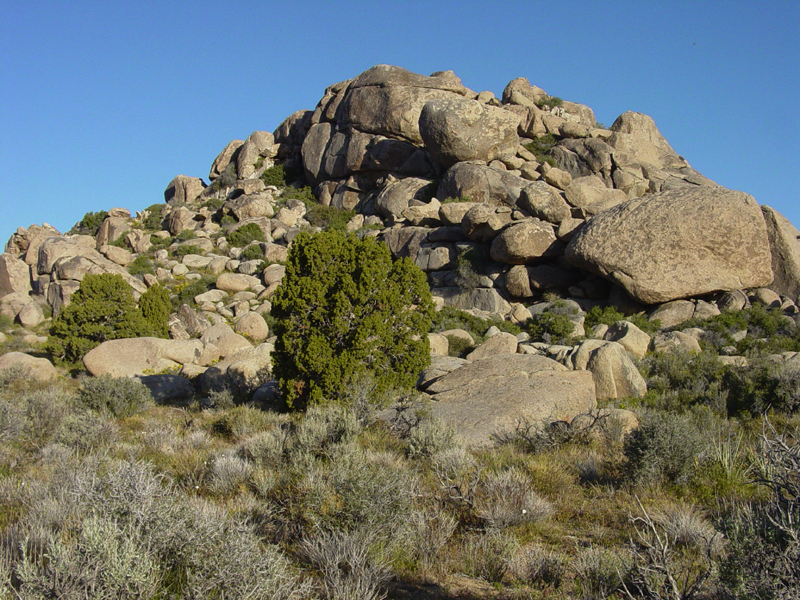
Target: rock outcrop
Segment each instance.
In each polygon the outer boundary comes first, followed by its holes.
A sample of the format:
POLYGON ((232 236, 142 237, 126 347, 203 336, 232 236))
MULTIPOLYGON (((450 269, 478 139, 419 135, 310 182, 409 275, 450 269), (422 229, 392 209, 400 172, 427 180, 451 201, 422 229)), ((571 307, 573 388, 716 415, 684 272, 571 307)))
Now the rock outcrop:
MULTIPOLYGON (((742 193, 724 189, 697 172, 671 147, 649 116, 627 111, 608 130, 597 125, 591 107, 554 98, 522 77, 511 81, 499 99, 490 92, 473 93, 450 71, 419 75, 395 66, 379 65, 327 88, 314 110, 297 110, 271 132, 259 129, 226 145, 212 163, 208 180, 178 174, 165 188, 164 203, 133 215, 126 209, 112 208, 94 232, 85 224, 64 235, 47 224, 17 229, 0 258, 0 311, 26 328, 23 334, 39 344, 50 311, 57 316, 87 273, 120 273, 138 296, 157 283, 181 297, 168 325, 171 340, 147 338, 106 342, 84 357, 90 373, 144 377, 163 398, 186 395, 189 376, 203 392, 226 387, 245 397, 257 389, 271 390, 271 298, 281 284, 291 243, 301 231, 317 231, 349 210, 345 230, 384 241, 394 257, 407 257, 426 273, 436 304, 519 324, 550 310, 550 317, 569 317, 573 334, 603 339, 555 340, 549 333, 533 340, 493 330, 481 344, 454 331, 429 334, 435 360, 420 376, 420 387, 432 396, 436 413, 479 443, 486 443, 496 429, 513 427, 515 419, 568 419, 593 407, 595 399, 644 395, 646 386, 633 361, 651 351, 696 352, 701 335, 688 330, 664 333, 664 328, 757 304, 781 310, 794 322, 800 290, 800 232, 778 213, 742 193), (611 305, 626 315, 645 313, 663 329, 651 337, 626 320, 585 332, 583 319, 592 307, 611 305), (558 302, 537 302, 550 292, 563 298, 558 302), (469 360, 444 355, 462 350, 469 360)), ((731 355, 725 361, 736 366, 745 359, 731 355)))
POLYGON ((770 287, 777 293, 786 295, 795 300, 800 296, 800 231, 783 216, 775 210, 768 206, 761 207, 766 222, 771 254, 774 279, 770 287))
POLYGON ((460 99, 432 99, 424 105, 419 118, 420 133, 426 148, 436 162, 444 167, 448 167, 458 162, 474 160, 490 162, 494 160, 507 160, 516 155, 519 139, 517 132, 519 120, 514 114, 496 107, 485 105, 476 100, 460 99))
POLYGON ((536 422, 548 419, 570 421, 574 416, 596 408, 595 391, 591 373, 584 371, 569 371, 562 365, 544 357, 517 354, 489 357, 460 367, 440 377, 427 388, 426 392, 432 394, 431 413, 446 423, 451 424, 468 444, 485 445, 491 443, 495 434, 512 431, 521 422, 536 422))
POLYGON ((772 282, 772 260, 765 222, 758 205, 751 196, 717 187, 695 187, 658 193, 628 201, 596 216, 574 237, 567 248, 566 255, 570 263, 607 278, 622 286, 634 298, 648 304, 701 295, 716 291, 765 286, 772 282))
POLYGON ((0 371, 4 371, 10 369, 19 369, 25 376, 37 381, 49 381, 58 377, 58 372, 50 361, 45 358, 37 358, 21 352, 9 352, 0 356, 0 371))
POLYGON ((166 371, 179 369, 181 365, 189 363, 207 366, 220 357, 220 347, 197 340, 168 340, 157 338, 143 337, 112 340, 103 343, 88 352, 83 359, 84 366, 94 376, 109 375, 115 377, 125 377, 139 375, 157 374, 166 371))

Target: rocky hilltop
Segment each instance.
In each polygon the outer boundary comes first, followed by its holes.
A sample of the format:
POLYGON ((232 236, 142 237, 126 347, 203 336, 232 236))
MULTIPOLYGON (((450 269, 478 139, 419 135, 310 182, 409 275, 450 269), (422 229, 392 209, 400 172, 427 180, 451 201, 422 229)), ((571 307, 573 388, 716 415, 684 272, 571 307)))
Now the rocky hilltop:
MULTIPOLYGON (((3 313, 32 329, 67 305, 86 273, 119 273, 138 295, 159 281, 183 301, 170 319, 171 340, 131 343, 118 340, 87 355, 86 366, 92 374, 141 375, 173 368, 188 377, 201 376, 202 389, 211 389, 222 378, 248 392, 269 387, 269 298, 280 283, 288 249, 296 233, 345 217, 347 230, 381 238, 396 257, 408 256, 425 272, 437 303, 520 325, 556 305, 568 307, 574 335, 591 338, 564 347, 503 332, 489 339, 466 359, 441 356, 420 381, 433 396, 468 403, 482 386, 508 385, 518 390, 521 377, 529 390, 508 400, 519 410, 536 392, 534 372, 551 389, 553 376, 570 384, 555 396, 586 400, 555 412, 563 416, 594 407, 595 399, 642 395, 646 388, 632 361, 657 345, 699 349, 697 333, 663 332, 653 339, 631 323, 586 332, 582 318, 593 306, 613 306, 626 315, 643 313, 663 328, 759 302, 794 315, 800 289, 800 233, 783 216, 746 194, 726 189, 696 171, 676 153, 648 115, 626 111, 608 129, 598 124, 590 107, 553 97, 524 78, 511 80, 499 98, 487 91, 473 92, 451 70, 422 76, 394 66, 378 65, 353 78, 328 87, 314 110, 297 110, 272 131, 255 131, 244 140, 232 140, 213 161, 207 179, 178 174, 166 187, 164 202, 134 215, 124 209, 110 208, 96 228, 81 223, 68 235, 45 224, 17 229, 0 256, 0 301, 3 313), (475 368, 482 358, 519 352, 520 365, 499 364, 475 368)), ((432 334, 433 353, 447 356, 450 337, 432 334)))

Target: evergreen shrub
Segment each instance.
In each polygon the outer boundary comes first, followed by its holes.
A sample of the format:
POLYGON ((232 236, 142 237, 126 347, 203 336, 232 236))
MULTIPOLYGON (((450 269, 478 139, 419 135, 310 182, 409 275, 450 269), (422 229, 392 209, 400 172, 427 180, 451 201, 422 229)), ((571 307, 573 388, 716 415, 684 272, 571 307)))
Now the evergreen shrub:
POLYGON ((283 187, 287 185, 286 176, 283 165, 274 165, 263 172, 261 178, 265 185, 272 185, 278 187, 283 187))
POLYGON ((157 337, 168 338, 168 321, 172 306, 171 305, 169 291, 160 285, 156 284, 148 289, 140 298, 139 305, 143 316, 150 326, 153 332, 157 337))
POLYGON ((89 235, 93 236, 96 235, 103 221, 108 217, 108 213, 105 211, 100 211, 96 212, 87 212, 82 219, 72 227, 68 233, 70 235, 74 234, 89 235))
POLYGON ((143 211, 148 214, 142 221, 142 225, 145 229, 157 231, 162 230, 162 211, 166 205, 162 203, 160 204, 154 204, 148 207, 143 211))
POLYGON ((148 257, 143 255, 138 257, 127 267, 128 271, 131 275, 140 275, 149 274, 154 275, 155 273, 153 261, 148 257))
POLYGON ((357 213, 352 210, 344 210, 329 206, 324 206, 320 204, 314 204, 309 209, 305 218, 314 226, 324 229, 334 229, 344 231, 348 223, 357 213))
POLYGON ((387 246, 371 238, 360 239, 334 230, 312 235, 303 232, 295 238, 286 263, 286 275, 273 300, 272 315, 276 317, 275 331, 277 339, 273 360, 273 369, 288 405, 300 410, 308 405, 334 401, 344 393, 348 383, 362 376, 374 376, 376 397, 395 387, 413 387, 418 373, 430 362, 428 334, 434 307, 424 273, 407 258, 393 261, 387 246))
POLYGON ((253 223, 249 223, 234 231, 230 232, 227 236, 227 240, 232 246, 239 247, 245 247, 253 241, 265 242, 266 240, 263 232, 257 224, 253 223))
POLYGON ((79 288, 71 298, 70 304, 63 308, 51 325, 47 348, 50 353, 57 359, 73 362, 79 361, 91 349, 108 340, 136 337, 150 336, 154 334, 153 328, 135 302, 132 289, 119 274, 104 274, 87 274, 82 280, 79 288))

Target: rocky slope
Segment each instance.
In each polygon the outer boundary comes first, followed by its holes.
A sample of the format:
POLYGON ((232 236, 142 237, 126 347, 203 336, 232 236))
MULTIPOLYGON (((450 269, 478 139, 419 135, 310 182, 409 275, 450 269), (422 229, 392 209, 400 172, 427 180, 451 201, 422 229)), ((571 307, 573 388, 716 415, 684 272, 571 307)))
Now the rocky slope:
MULTIPOLYGON (((165 188, 165 203, 133 215, 124 209, 112 208, 93 235, 64 235, 46 224, 17 229, 0 257, 0 308, 28 329, 39 326, 50 312, 59 313, 86 273, 120 273, 138 294, 160 281, 176 296, 188 288, 197 291, 170 319, 171 341, 112 342, 87 355, 86 366, 92 374, 143 375, 170 369, 199 380, 203 391, 226 385, 243 393, 269 395, 269 299, 283 277, 283 262, 294 235, 350 210, 346 229, 382 238, 395 256, 409 256, 425 272, 438 303, 519 324, 554 306, 542 301, 547 292, 571 302, 575 333, 593 338, 568 347, 498 332, 466 359, 474 365, 502 354, 539 355, 540 362, 499 375, 505 364, 464 372, 458 358, 437 358, 420 385, 451 407, 441 415, 466 427, 463 415, 480 413, 470 399, 482 385, 509 399, 504 414, 519 414, 520 407, 543 402, 550 417, 567 418, 594 407, 596 398, 640 397, 647 389, 632 360, 655 348, 699 349, 698 332, 648 335, 630 323, 606 330, 583 331, 583 314, 594 306, 615 306, 627 315, 643 311, 666 327, 758 302, 795 314, 800 284, 800 233, 780 214, 743 193, 725 189, 701 175, 673 150, 649 116, 627 111, 608 130, 598 125, 590 107, 549 96, 522 77, 509 82, 499 99, 489 92, 472 92, 450 71, 425 76, 380 64, 349 80, 328 87, 316 108, 293 113, 273 132, 255 131, 245 140, 232 140, 213 161, 207 183, 201 178, 178 175, 165 188), (296 187, 273 186, 277 165, 296 187), (453 370, 473 379, 445 386, 453 370), (263 241, 235 234, 256 227, 263 241), (590 370, 591 379, 571 372, 590 370), (308 184, 313 195, 295 188, 308 184), (552 386, 554 376, 567 387, 552 386)), ((186 380, 164 375, 156 383, 165 394, 170 385, 186 392, 186 380)), ((431 334, 434 353, 446 356, 450 338, 431 334)))

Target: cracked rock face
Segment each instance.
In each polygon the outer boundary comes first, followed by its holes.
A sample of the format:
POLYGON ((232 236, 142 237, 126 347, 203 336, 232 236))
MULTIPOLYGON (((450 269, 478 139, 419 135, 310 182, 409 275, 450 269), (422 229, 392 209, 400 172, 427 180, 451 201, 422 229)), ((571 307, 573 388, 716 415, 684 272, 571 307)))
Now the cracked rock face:
POLYGON ((703 187, 677 189, 634 199, 614 207, 592 218, 570 243, 566 252, 567 259, 574 265, 607 278, 621 285, 635 299, 648 304, 701 295, 720 290, 729 290, 767 286, 773 279, 770 248, 765 222, 758 204, 747 194, 718 187, 703 187))

